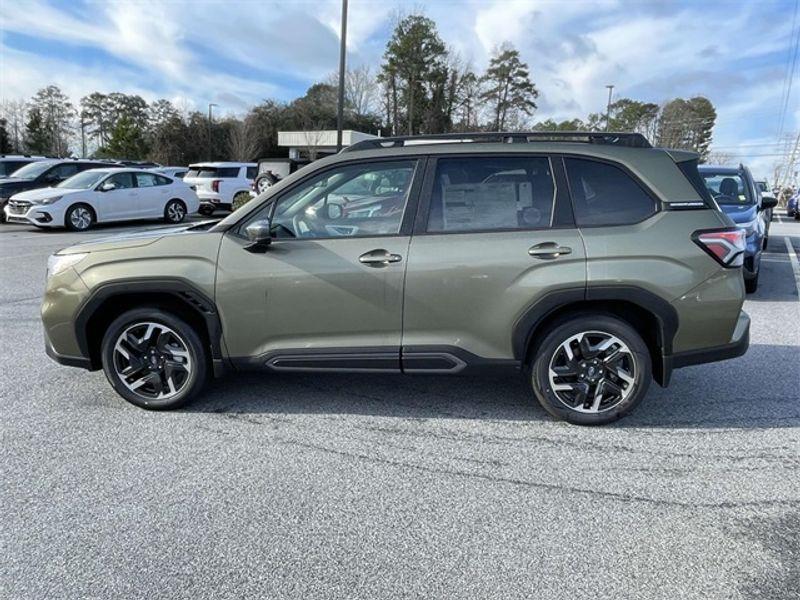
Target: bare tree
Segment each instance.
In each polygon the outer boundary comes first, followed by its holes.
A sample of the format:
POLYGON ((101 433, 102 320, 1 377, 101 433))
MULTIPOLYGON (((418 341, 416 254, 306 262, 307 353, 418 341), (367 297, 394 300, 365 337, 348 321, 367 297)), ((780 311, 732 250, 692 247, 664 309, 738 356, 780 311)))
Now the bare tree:
POLYGON ((27 103, 23 100, 12 100, 4 99, 0 105, 0 114, 6 119, 8 132, 12 146, 15 152, 22 152, 24 144, 24 136, 25 124, 27 116, 27 103))
POLYGON ((722 166, 731 166, 736 164, 736 158, 731 154, 726 152, 716 151, 711 151, 708 155, 705 162, 715 165, 722 166))
POLYGON ((244 120, 232 119, 230 122, 229 134, 227 142, 227 149, 231 159, 239 161, 250 161, 255 158, 259 150, 259 142, 255 125, 252 119, 246 118, 244 120))

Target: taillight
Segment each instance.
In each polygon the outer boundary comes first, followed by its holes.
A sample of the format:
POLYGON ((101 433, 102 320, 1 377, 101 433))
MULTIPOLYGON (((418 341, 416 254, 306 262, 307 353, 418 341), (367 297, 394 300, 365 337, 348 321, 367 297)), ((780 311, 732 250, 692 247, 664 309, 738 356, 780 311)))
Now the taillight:
POLYGON ((692 236, 693 241, 723 266, 727 268, 742 267, 746 245, 746 234, 744 230, 731 228, 731 229, 696 231, 692 236))
POLYGON ((218 193, 219 191, 219 185, 221 182, 221 180, 212 180, 211 185, 212 191, 218 193))

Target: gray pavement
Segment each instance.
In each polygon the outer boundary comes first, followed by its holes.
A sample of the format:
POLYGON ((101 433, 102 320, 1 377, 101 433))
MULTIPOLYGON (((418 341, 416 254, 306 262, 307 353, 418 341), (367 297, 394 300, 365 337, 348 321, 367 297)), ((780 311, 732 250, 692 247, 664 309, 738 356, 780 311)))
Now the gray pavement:
POLYGON ((103 375, 57 366, 44 355, 38 312, 47 255, 77 240, 131 229, 113 226, 86 234, 35 231, 22 226, 0 225, 0 354, 4 363, 0 376, 0 474, 0 598, 615 598, 800 598, 800 302, 789 249, 800 252, 800 224, 779 216, 774 223, 759 290, 745 304, 753 320, 750 352, 740 359, 677 371, 670 389, 655 387, 634 415, 611 427, 585 429, 553 421, 534 403, 523 381, 362 375, 237 375, 214 382, 205 397, 181 412, 151 413, 129 406, 112 392, 103 375))

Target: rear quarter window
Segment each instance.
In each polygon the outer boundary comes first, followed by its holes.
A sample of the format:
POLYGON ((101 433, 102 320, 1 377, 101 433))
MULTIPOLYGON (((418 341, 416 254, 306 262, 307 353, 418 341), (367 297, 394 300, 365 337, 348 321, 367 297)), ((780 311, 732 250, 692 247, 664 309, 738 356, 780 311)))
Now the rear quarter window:
POLYGON ((565 158, 565 162, 577 226, 612 226, 638 223, 655 213, 657 209, 656 201, 623 169, 607 163, 591 160, 572 158, 565 158))

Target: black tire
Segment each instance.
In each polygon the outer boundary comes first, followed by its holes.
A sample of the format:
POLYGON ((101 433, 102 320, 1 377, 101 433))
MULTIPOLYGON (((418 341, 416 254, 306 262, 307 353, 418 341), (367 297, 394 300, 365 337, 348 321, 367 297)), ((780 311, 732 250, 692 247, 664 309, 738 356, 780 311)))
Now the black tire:
POLYGON ((577 315, 554 325, 537 347, 531 370, 531 381, 534 394, 541 405, 549 414, 557 419, 580 425, 600 425, 613 422, 631 412, 646 396, 652 376, 651 358, 647 347, 642 338, 632 326, 616 317, 600 313, 577 315), (591 357, 581 355, 580 345, 574 347, 573 364, 577 370, 574 376, 555 377, 556 385, 574 379, 574 388, 585 392, 584 401, 580 402, 578 394, 574 394, 575 406, 571 406, 561 398, 574 392, 554 391, 550 376, 551 361, 556 369, 571 370, 571 366, 557 364, 568 356, 562 345, 587 332, 586 341, 591 348, 591 339, 601 339, 601 335, 618 340, 620 344, 612 344, 607 352, 617 349, 626 351, 619 353, 617 361, 605 363, 602 354, 591 357), (582 412, 591 410, 598 395, 591 392, 608 387, 608 394, 600 394, 596 412, 582 412), (620 372, 630 377, 630 384, 619 377, 620 372), (603 408, 602 399, 606 396, 610 397, 607 407, 603 408), (611 386, 620 391, 616 394, 611 391, 611 386))
POLYGON ((272 184, 268 177, 264 174, 257 177, 254 182, 256 193, 260 194, 267 190, 266 189, 272 185, 272 184))
POLYGON ((759 283, 760 267, 754 276, 756 277, 750 278, 746 278, 744 279, 746 293, 754 293, 757 291, 759 283))
POLYGON ((96 222, 96 215, 93 209, 89 205, 80 203, 72 206, 65 212, 65 227, 72 231, 85 231, 91 228, 96 222))
POLYGON ((205 216, 209 216, 213 215, 214 211, 214 207, 206 204, 204 204, 199 207, 198 211, 201 215, 205 216))
POLYGON ((175 224, 181 223, 186 218, 187 210, 185 203, 178 199, 172 199, 165 205, 164 214, 164 218, 165 222, 175 224))
MULTIPOLYGON (((102 340, 101 350, 102 366, 108 380, 117 393, 130 403, 149 410, 170 410, 183 406, 201 391, 208 378, 208 353, 198 333, 188 324, 174 315, 154 307, 146 307, 127 311, 114 320, 107 329, 102 340), (126 379, 128 386, 123 381, 123 376, 120 372, 124 356, 115 349, 120 336, 128 330, 136 340, 137 331, 146 330, 150 323, 162 328, 154 330, 155 341, 139 339, 136 347, 125 341, 123 350, 140 353, 144 358, 126 379), (146 378, 149 382, 136 389, 143 390, 140 394, 129 387, 146 378), (173 368, 170 375, 169 363, 177 364, 184 360, 183 371, 173 368), (167 398, 158 398, 159 389, 167 394, 167 398), (176 351, 186 354, 186 358, 171 353, 176 351), (169 337, 162 345, 162 335, 169 337), (158 382, 154 384, 149 383, 150 379, 158 382), (167 386, 168 376, 172 382, 167 386), (174 386, 174 395, 169 388, 174 386)), ((132 360, 128 364, 128 368, 136 366, 132 360)))

